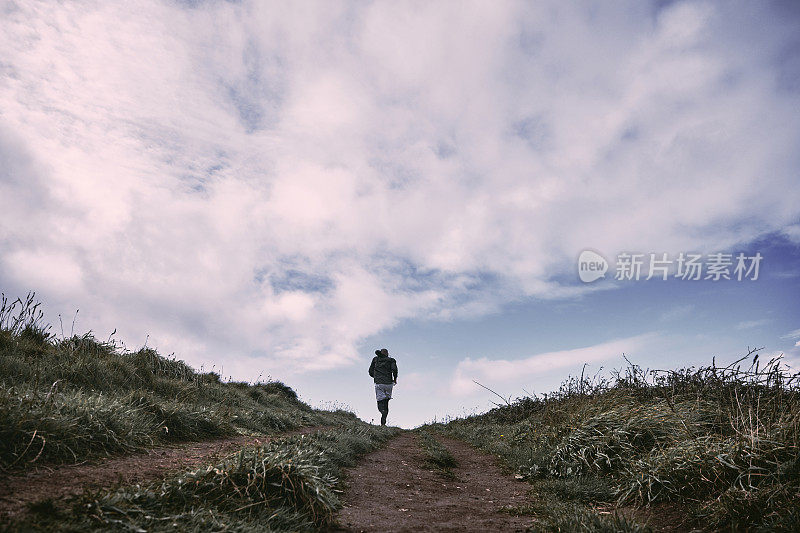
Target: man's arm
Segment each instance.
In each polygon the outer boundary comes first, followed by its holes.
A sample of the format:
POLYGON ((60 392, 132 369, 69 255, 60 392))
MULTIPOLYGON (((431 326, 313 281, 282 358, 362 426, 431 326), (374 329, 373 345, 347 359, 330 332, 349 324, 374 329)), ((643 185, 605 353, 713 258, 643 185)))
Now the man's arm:
POLYGON ((393 376, 393 380, 396 384, 398 373, 398 368, 395 360, 392 360, 391 369, 391 371, 393 376))
POLYGON ((373 358, 370 366, 368 372, 370 376, 374 378, 375 359, 376 358, 373 358))

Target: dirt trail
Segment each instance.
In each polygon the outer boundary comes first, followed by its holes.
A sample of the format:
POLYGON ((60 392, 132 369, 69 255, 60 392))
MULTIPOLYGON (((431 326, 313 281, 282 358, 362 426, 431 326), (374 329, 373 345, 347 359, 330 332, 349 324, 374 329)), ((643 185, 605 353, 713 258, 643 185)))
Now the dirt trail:
POLYGON ((184 443, 169 447, 158 447, 136 454, 74 465, 37 467, 20 474, 8 476, 0 474, 0 522, 25 511, 27 504, 49 498, 55 501, 91 490, 148 482, 163 478, 170 474, 187 470, 213 462, 248 445, 264 444, 272 439, 303 433, 312 433, 325 428, 307 427, 267 437, 244 436, 200 442, 184 443))
POLYGON ((390 442, 387 446, 366 456, 358 465, 349 471, 343 507, 337 518, 338 531, 370 531, 395 532, 440 531, 525 531, 533 522, 532 517, 515 517, 501 511, 504 506, 523 504, 526 500, 527 484, 518 482, 499 468, 494 457, 482 453, 462 442, 437 436, 438 440, 447 447, 458 462, 454 480, 447 479, 425 466, 423 454, 414 434, 408 432, 390 442))

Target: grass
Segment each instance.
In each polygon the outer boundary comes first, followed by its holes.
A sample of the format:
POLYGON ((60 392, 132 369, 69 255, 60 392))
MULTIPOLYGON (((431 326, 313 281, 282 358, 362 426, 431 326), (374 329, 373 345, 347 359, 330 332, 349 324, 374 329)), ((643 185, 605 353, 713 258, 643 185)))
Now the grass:
POLYGON ((125 487, 80 496, 67 505, 46 498, 28 505, 28 513, 0 527, 13 531, 108 531, 310 531, 328 527, 339 504, 341 470, 397 433, 396 429, 369 426, 344 410, 315 410, 299 400, 293 389, 278 381, 251 383, 224 381, 214 372, 199 372, 175 358, 165 357, 148 347, 131 352, 110 341, 100 341, 90 333, 57 339, 42 322, 42 314, 31 293, 26 299, 0 300, 0 473, 21 473, 40 465, 67 464, 117 454, 124 454, 179 441, 195 441, 242 434, 270 435, 305 426, 323 426, 330 429, 307 435, 276 438, 264 446, 246 448, 214 464, 147 485, 125 487))
POLYGON ((42 530, 91 531, 119 530, 126 531, 316 531, 332 524, 334 514, 340 505, 339 499, 341 468, 353 465, 358 457, 378 447, 399 430, 354 423, 349 426, 309 435, 300 435, 277 439, 264 446, 243 449, 214 464, 144 486, 124 487, 118 490, 86 494, 74 501, 71 509, 61 512, 48 501, 37 503, 33 513, 11 526, 12 531, 42 530))
MULTIPOLYGON (((82 495, 67 509, 50 499, 32 503, 22 521, 1 525, 10 530, 241 531, 306 531, 328 527, 339 504, 340 470, 396 434, 396 430, 369 426, 344 410, 318 411, 301 402, 291 388, 280 382, 250 383, 223 381, 217 373, 196 371, 183 362, 146 348, 130 352, 113 342, 99 340, 90 333, 59 338, 51 334, 32 295, 25 299, 0 301, 0 472, 20 472, 44 464, 74 463, 94 458, 146 449, 155 445, 243 434, 268 435, 303 426, 326 425, 334 428, 318 434, 277 439, 262 447, 247 448, 215 464, 148 485, 82 495)), ((456 463, 434 435, 434 431, 465 440, 501 458, 513 473, 531 484, 531 503, 506 512, 533 515, 541 531, 646 531, 650 525, 716 530, 799 531, 800 523, 800 390, 796 374, 789 374, 777 358, 762 365, 756 350, 727 368, 711 366, 673 371, 645 371, 633 364, 609 378, 569 378, 556 393, 518 399, 484 413, 421 429, 419 441, 430 465, 447 475, 456 463), (639 509, 675 509, 684 522, 660 523, 656 512, 652 524, 641 524, 639 509)))
POLYGON ((457 461, 448 449, 435 438, 430 431, 424 430, 418 431, 418 442, 424 453, 425 463, 434 469, 442 476, 449 479, 454 479, 455 475, 452 470, 458 465, 457 461))
POLYGON ((537 518, 533 526, 534 531, 559 533, 576 531, 602 533, 642 533, 651 531, 650 527, 638 523, 619 512, 599 512, 592 507, 563 497, 563 493, 551 490, 545 483, 534 489, 531 493, 527 504, 523 506, 507 507, 503 511, 516 516, 533 516, 537 518))
POLYGON ((27 299, 10 302, 4 297, 0 303, 0 470, 23 469, 42 463, 73 463, 93 457, 130 452, 166 443, 207 439, 244 433, 269 434, 305 426, 338 424, 355 420, 355 416, 345 412, 316 411, 300 401, 290 387, 275 381, 254 384, 222 381, 218 374, 198 372, 179 360, 162 356, 149 347, 130 352, 109 341, 100 341, 90 333, 59 339, 49 333, 49 328, 41 324, 42 315, 30 294, 27 299))
POLYGON ((483 414, 455 420, 438 428, 500 457, 517 476, 528 480, 542 505, 512 511, 534 514, 543 530, 635 531, 644 526, 624 517, 631 513, 599 514, 598 509, 632 510, 667 505, 679 508, 685 520, 682 526, 709 530, 800 531, 800 513, 795 509, 800 493, 800 393, 797 380, 777 358, 762 365, 756 349, 732 365, 722 368, 715 365, 672 371, 644 371, 635 364, 607 379, 569 378, 555 394, 521 398, 483 414))

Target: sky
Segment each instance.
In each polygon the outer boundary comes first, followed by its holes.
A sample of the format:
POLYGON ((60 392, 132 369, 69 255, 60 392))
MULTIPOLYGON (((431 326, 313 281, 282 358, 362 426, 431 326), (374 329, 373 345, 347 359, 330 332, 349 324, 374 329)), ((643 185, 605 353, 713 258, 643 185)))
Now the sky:
POLYGON ((282 379, 314 406, 351 408, 367 421, 378 413, 367 368, 376 348, 387 347, 400 369, 389 421, 407 427, 484 410, 499 400, 475 381, 507 397, 552 391, 568 374, 607 372, 631 361, 651 369, 731 362, 755 346, 800 367, 800 10, 794 2, 679 1, 581 2, 434 2, 0 1, 0 289, 11 298, 35 291, 57 336, 89 331, 135 350, 146 345, 233 380, 282 379), (586 249, 606 270, 598 280, 581 281, 578 260, 586 249), (679 255, 698 254, 702 279, 681 279, 679 255), (626 257, 644 259, 639 280, 625 268, 626 257), (665 268, 647 279, 652 258, 665 268), (739 253, 751 270, 735 271, 739 253))

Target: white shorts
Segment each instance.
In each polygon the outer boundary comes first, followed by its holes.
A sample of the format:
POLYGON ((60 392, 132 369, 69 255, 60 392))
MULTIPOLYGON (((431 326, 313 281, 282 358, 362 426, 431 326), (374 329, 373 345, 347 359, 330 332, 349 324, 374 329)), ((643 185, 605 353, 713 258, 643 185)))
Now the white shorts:
POLYGON ((375 388, 376 398, 379 401, 386 399, 391 399, 393 384, 375 384, 375 388))

